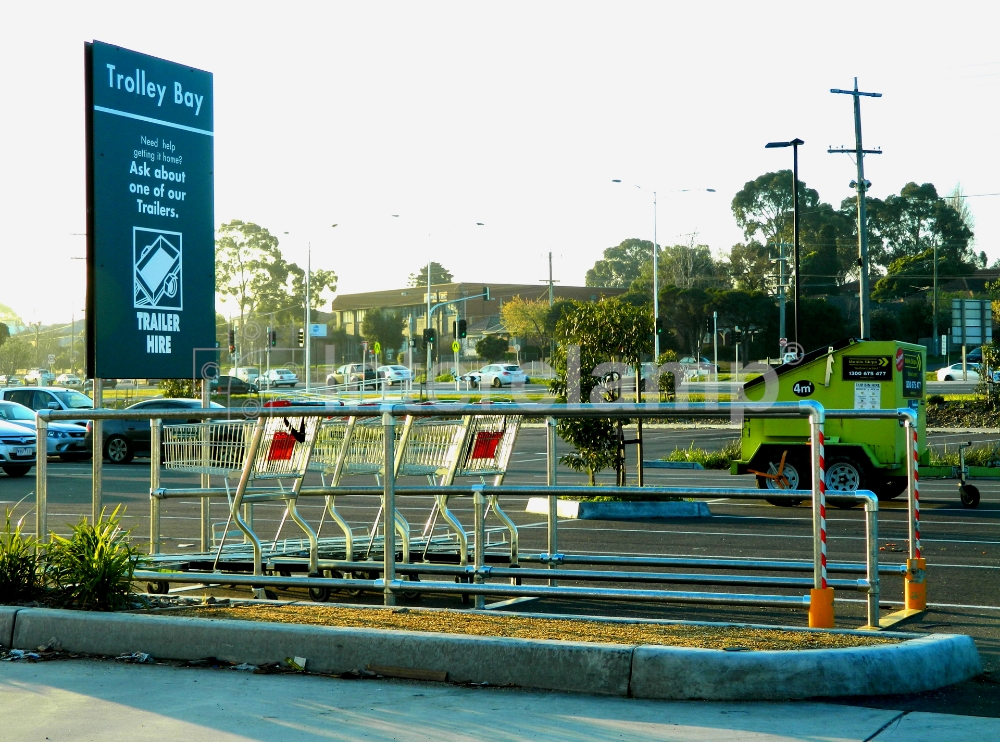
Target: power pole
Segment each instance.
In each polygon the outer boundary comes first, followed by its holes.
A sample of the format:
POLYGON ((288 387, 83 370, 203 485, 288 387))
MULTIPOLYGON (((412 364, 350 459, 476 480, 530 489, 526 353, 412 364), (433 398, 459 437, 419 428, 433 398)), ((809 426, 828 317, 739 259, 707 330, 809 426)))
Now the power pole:
POLYGON ((827 152, 855 154, 857 166, 857 179, 850 184, 857 190, 858 210, 859 258, 859 287, 860 331, 862 340, 870 337, 870 315, 868 243, 866 209, 866 193, 871 184, 864 177, 864 154, 882 154, 881 149, 867 150, 863 149, 860 107, 860 96, 880 98, 882 93, 864 92, 859 91, 856 76, 853 90, 831 89, 830 93, 853 95, 856 144, 853 149, 841 148, 829 148, 827 152))
MULTIPOLYGON (((548 285, 548 289, 549 307, 551 308, 554 304, 554 282, 560 282, 553 279, 553 273, 552 252, 548 252, 548 256, 549 276, 547 281, 548 285)), ((554 354, 554 339, 550 339, 550 354, 549 358, 550 362, 554 354)))

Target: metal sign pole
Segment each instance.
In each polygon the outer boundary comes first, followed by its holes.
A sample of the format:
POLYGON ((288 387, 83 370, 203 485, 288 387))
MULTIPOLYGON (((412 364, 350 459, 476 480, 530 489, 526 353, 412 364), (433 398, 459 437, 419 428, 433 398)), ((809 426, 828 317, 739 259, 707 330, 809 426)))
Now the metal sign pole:
MULTIPOLYGON (((103 420, 96 419, 92 423, 93 427, 92 446, 93 450, 92 461, 92 524, 96 524, 102 510, 102 478, 104 442, 103 437, 103 420)), ((93 401, 95 410, 103 408, 103 380, 95 377, 93 391, 93 401)), ((36 451, 45 451, 47 441, 39 441, 37 445, 36 451)))

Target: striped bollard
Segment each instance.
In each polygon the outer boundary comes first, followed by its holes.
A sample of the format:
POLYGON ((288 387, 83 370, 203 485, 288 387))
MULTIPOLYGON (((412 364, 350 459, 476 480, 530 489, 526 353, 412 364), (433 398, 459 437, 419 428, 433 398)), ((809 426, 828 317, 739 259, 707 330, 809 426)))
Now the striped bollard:
POLYGON ((911 505, 913 514, 910 537, 911 541, 910 550, 910 557, 906 561, 907 571, 905 577, 905 607, 909 610, 922 611, 926 610, 926 559, 922 557, 922 549, 920 539, 919 486, 919 464, 918 435, 916 427, 912 426, 908 420, 907 424, 910 429, 910 454, 914 480, 913 495, 911 505))
POLYGON ((827 536, 825 502, 825 454, 824 450, 825 438, 822 429, 814 430, 813 439, 816 445, 817 481, 819 497, 813 508, 818 509, 819 553, 820 567, 819 586, 810 590, 809 628, 834 628, 835 623, 834 612, 834 589, 828 586, 827 577, 827 536))

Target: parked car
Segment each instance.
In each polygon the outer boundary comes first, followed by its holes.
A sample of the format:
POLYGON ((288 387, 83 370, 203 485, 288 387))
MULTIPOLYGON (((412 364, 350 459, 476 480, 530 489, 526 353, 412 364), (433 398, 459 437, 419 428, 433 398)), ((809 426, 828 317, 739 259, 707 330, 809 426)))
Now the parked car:
POLYGON ((20 477, 26 475, 35 464, 36 438, 34 432, 30 431, 19 425, 0 420, 0 467, 10 477, 20 477))
POLYGON ((229 395, 259 394, 259 389, 256 383, 250 383, 238 377, 232 376, 218 376, 210 380, 209 387, 211 393, 229 395))
POLYGON ((386 365, 376 368, 377 379, 384 379, 390 386, 397 383, 401 384, 413 379, 411 371, 407 367, 400 365, 386 365))
POLYGON ((459 377, 463 380, 469 381, 472 385, 480 387, 484 385, 498 388, 515 384, 522 385, 527 382, 527 376, 519 365, 509 364, 490 364, 477 371, 459 377))
POLYGON ((365 386, 374 386, 374 383, 370 384, 367 382, 374 382, 377 377, 375 368, 368 364, 356 363, 341 365, 336 371, 328 376, 326 382, 327 386, 347 384, 358 384, 363 381, 365 386))
POLYGON ((70 388, 81 388, 83 384, 82 378, 74 374, 67 374, 63 373, 55 378, 55 384, 59 386, 70 388))
POLYGON ((13 386, 19 386, 21 383, 21 378, 14 374, 5 374, 0 376, 0 386, 6 387, 13 386))
MULTIPOLYGON (((47 456, 58 456, 65 461, 78 461, 90 458, 90 453, 86 446, 86 427, 81 425, 51 422, 48 424, 47 445, 47 456)), ((36 429, 36 413, 29 408, 16 402, 0 401, 0 420, 20 426, 34 434, 36 429)))
POLYGON ((51 385, 55 379, 55 375, 45 369, 35 368, 28 371, 24 376, 22 380, 24 385, 45 386, 51 385))
POLYGON ((256 384, 261 375, 258 368, 254 367, 234 367, 229 370, 229 375, 240 379, 248 383, 256 384))
POLYGON ((966 352, 966 360, 967 364, 969 363, 982 364, 982 347, 980 346, 966 352))
MULTIPOLYGON (((34 411, 45 409, 60 410, 70 410, 93 409, 93 403, 91 399, 77 390, 59 387, 48 387, 43 389, 27 388, 6 388, 0 389, 0 400, 16 402, 29 408, 34 411)), ((79 425, 87 425, 86 419, 61 421, 79 425)))
MULTIPOLYGON (((116 388, 118 381, 117 379, 103 379, 102 388, 106 390, 116 388)), ((82 386, 82 391, 89 393, 93 391, 94 379, 86 379, 82 386)))
POLYGON ((284 368, 270 369, 262 379, 266 388, 278 388, 284 386, 291 388, 296 386, 298 382, 298 378, 296 374, 289 370, 284 368))
MULTIPOLYGON (((960 362, 951 365, 943 367, 937 371, 937 381, 963 381, 962 363, 960 362)), ((967 362, 966 366, 967 370, 967 380, 970 382, 978 382, 980 377, 979 374, 979 365, 967 362)))
POLYGON ((717 371, 717 367, 708 359, 704 357, 694 358, 696 357, 684 357, 679 360, 680 365, 687 371, 692 371, 697 375, 710 374, 717 371))
MULTIPOLYGON (((136 455, 149 456, 151 442, 151 427, 148 419, 129 420, 113 419, 104 421, 102 432, 103 442, 101 448, 105 460, 113 464, 129 464, 136 455)), ((196 399, 172 398, 158 398, 143 401, 126 408, 127 411, 150 413, 160 410, 201 409, 201 401, 196 399)), ((93 424, 87 426, 86 437, 87 443, 92 446, 93 432, 93 424)), ((224 409, 222 405, 213 402, 210 407, 224 409)), ((194 419, 185 422, 198 422, 194 419)), ((174 423, 182 422, 174 419, 174 423)))

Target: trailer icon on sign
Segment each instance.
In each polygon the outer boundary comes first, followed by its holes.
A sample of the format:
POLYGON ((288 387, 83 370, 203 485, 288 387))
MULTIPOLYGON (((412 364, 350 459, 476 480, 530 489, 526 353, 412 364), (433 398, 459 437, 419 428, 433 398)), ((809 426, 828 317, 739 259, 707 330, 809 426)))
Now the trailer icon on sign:
POLYGON ((135 308, 169 309, 178 310, 183 309, 182 294, 182 233, 137 227, 133 227, 134 304, 135 308))

